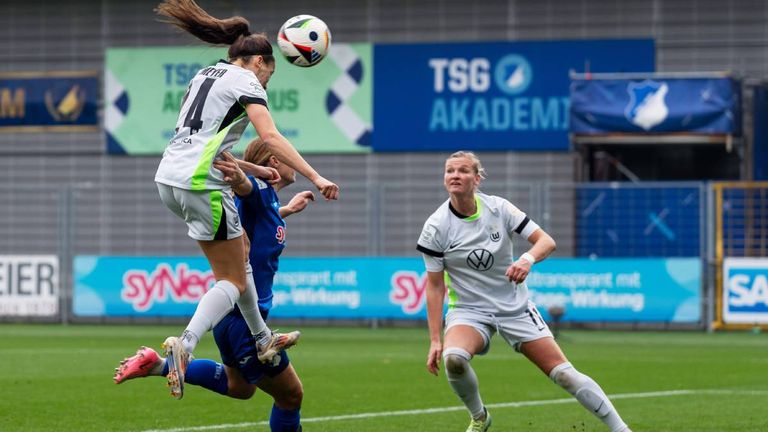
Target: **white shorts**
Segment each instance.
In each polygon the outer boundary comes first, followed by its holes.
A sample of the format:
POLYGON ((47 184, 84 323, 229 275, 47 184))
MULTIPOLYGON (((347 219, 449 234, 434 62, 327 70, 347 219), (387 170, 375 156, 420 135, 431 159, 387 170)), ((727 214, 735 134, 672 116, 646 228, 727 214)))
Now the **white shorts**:
POLYGON ((445 333, 452 327, 458 325, 464 325, 471 326, 479 332, 485 341, 483 349, 477 354, 482 355, 487 353, 490 348, 490 339, 496 331, 511 346, 518 352, 522 343, 553 336, 550 330, 533 303, 529 301, 528 306, 522 313, 515 315, 495 315, 474 310, 456 308, 449 311, 446 316, 445 333))
POLYGON ((192 239, 205 241, 216 240, 226 240, 240 237, 243 233, 231 189, 194 191, 157 183, 158 190, 162 201, 172 212, 184 220, 189 228, 188 234, 192 239))

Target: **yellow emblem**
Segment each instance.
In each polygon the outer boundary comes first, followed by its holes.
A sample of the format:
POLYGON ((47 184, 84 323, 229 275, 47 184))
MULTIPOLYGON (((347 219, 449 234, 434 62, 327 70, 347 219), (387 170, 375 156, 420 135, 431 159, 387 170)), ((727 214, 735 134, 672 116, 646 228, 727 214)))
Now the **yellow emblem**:
POLYGON ((57 121, 74 121, 79 117, 84 107, 86 98, 85 91, 80 89, 80 85, 75 84, 62 99, 56 104, 54 100, 54 96, 51 90, 46 91, 45 96, 45 101, 46 107, 51 116, 57 121))

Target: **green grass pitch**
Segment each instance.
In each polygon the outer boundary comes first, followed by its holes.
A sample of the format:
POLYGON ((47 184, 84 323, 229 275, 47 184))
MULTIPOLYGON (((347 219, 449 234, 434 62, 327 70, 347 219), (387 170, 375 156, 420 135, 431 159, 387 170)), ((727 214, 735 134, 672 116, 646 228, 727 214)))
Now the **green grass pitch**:
MULTIPOLYGON (((117 386, 110 381, 115 365, 143 344, 157 348, 166 336, 180 332, 180 326, 166 327, 142 326, 0 325, 0 431, 265 431, 272 400, 261 392, 248 401, 230 399, 189 385, 181 402, 170 398, 162 378, 139 379, 117 386)), ((559 340, 566 354, 578 369, 593 377, 614 399, 614 404, 634 431, 702 431, 725 432, 768 431, 768 335, 740 333, 678 333, 566 331, 559 340)), ((306 388, 302 413, 305 431, 353 431, 362 432, 417 431, 464 431, 469 419, 441 373, 439 379, 427 374, 424 365, 428 346, 427 329, 304 328, 301 344, 291 351, 292 360, 306 388)), ((491 406, 494 424, 490 431, 563 432, 604 431, 603 425, 496 336, 490 354, 473 360, 485 403, 491 406)), ((195 351, 198 358, 219 358, 210 334, 195 351)))

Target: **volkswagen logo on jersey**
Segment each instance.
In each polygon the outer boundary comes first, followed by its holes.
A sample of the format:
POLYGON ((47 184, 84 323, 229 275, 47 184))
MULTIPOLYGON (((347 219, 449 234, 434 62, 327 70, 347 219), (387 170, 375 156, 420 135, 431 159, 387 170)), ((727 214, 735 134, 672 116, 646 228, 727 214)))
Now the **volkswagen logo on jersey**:
POLYGON ((471 268, 480 271, 487 271, 493 266, 494 262, 494 258, 491 252, 487 250, 483 249, 476 249, 470 252, 467 258, 467 265, 471 268))

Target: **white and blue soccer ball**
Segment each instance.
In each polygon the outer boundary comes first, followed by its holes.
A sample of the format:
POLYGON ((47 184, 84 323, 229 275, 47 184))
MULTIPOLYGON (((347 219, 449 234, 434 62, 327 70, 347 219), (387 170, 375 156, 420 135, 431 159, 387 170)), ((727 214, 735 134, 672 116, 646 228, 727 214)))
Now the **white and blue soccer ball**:
POLYGON ((292 64, 303 67, 309 67, 318 64, 327 54, 331 44, 331 33, 326 24, 320 19, 311 15, 297 15, 287 20, 280 29, 277 37, 278 47, 285 58, 292 64))

